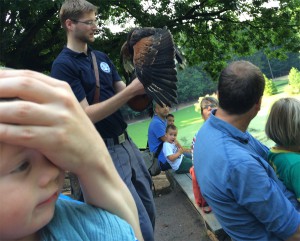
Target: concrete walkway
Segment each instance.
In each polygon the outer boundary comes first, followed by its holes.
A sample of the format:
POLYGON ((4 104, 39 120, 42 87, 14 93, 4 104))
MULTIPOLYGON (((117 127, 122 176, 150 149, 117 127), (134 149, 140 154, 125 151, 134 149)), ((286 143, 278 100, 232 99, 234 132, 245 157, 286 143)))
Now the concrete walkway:
POLYGON ((155 240, 160 241, 209 241, 204 224, 200 216, 196 212, 191 204, 185 195, 182 191, 178 186, 173 190, 171 190, 169 181, 167 180, 166 176, 163 171, 159 176, 153 177, 153 181, 155 185, 156 189, 156 195, 154 199, 155 201, 157 212, 155 232, 155 240))

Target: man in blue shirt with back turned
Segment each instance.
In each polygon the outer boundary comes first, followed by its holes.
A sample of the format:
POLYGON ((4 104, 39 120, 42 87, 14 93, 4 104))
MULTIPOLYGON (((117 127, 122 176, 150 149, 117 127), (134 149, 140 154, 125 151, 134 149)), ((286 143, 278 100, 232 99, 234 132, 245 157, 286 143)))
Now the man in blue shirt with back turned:
POLYGON ((292 193, 287 190, 284 185, 280 182, 271 166, 267 162, 268 148, 253 137, 247 131, 248 125, 260 110, 265 83, 263 75, 257 67, 249 62, 243 61, 238 61, 232 63, 221 72, 218 85, 219 108, 211 113, 210 117, 204 124, 197 135, 194 152, 194 163, 197 180, 201 187, 201 191, 205 199, 211 207, 224 230, 236 241, 256 240, 254 241, 300 240, 300 223, 299 204, 292 193))

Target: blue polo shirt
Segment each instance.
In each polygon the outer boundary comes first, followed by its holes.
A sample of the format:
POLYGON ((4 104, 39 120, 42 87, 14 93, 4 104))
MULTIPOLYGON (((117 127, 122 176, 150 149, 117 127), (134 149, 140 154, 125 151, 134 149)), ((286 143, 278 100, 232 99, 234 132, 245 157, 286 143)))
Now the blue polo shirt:
POLYGON ((299 204, 296 200, 294 195, 286 189, 284 185, 280 182, 271 166, 267 162, 268 148, 258 141, 247 132, 243 132, 226 122, 214 116, 215 112, 214 110, 209 118, 198 132, 194 150, 194 163, 196 176, 203 195, 206 200, 212 208, 217 218, 224 229, 234 240, 247 241, 245 240, 270 241, 285 240, 296 232, 297 228, 300 224, 300 215, 296 209, 296 207, 299 211, 299 204))
MULTIPOLYGON (((88 48, 88 54, 75 52, 66 47, 65 46, 61 52, 52 64, 51 75, 53 77, 68 82, 79 102, 86 98, 89 104, 92 104, 96 87, 96 82, 91 55, 92 48, 88 48)), ((104 101, 110 98, 116 94, 114 88, 114 82, 121 81, 121 79, 115 67, 107 55, 102 52, 93 50, 96 56, 98 66, 100 83, 100 101, 104 101)), ((116 111, 116 112, 104 119, 94 124, 103 138, 111 138, 122 134, 127 127, 127 125, 122 116, 120 111, 116 111)))
MULTIPOLYGON (((166 131, 167 121, 162 119, 159 116, 155 115, 154 116, 151 121, 148 130, 148 143, 150 152, 156 152, 159 146, 162 142, 160 138, 164 136, 166 131)), ((161 163, 165 164, 167 161, 164 155, 162 149, 158 157, 158 159, 161 163)))

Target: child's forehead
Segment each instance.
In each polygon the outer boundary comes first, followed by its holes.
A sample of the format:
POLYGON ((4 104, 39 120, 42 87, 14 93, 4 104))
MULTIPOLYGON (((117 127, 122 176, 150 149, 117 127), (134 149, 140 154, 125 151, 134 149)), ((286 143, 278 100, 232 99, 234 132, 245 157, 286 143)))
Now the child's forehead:
POLYGON ((2 162, 4 160, 12 158, 25 151, 25 150, 29 150, 26 148, 21 146, 13 145, 1 142, 0 143, 0 161, 2 162))

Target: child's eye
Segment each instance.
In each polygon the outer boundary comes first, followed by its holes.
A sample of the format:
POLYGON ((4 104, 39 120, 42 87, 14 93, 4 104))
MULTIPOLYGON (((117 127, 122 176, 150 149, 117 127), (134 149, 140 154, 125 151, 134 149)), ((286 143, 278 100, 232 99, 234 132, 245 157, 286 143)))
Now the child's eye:
POLYGON ((16 168, 10 173, 16 173, 24 171, 28 169, 30 164, 28 161, 24 161, 24 162, 20 164, 17 168, 16 168))

